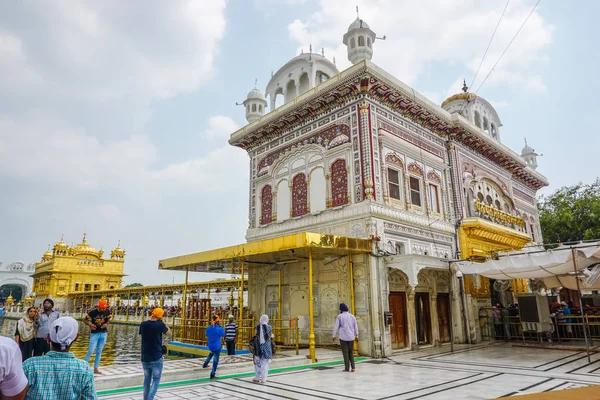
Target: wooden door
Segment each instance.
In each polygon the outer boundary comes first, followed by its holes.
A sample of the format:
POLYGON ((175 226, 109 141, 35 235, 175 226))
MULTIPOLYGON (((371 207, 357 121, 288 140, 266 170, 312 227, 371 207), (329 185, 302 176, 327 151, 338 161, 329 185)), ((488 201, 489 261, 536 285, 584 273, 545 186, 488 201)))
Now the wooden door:
POLYGON ((406 312, 406 296, 405 292, 391 292, 389 296, 389 304, 393 317, 392 325, 390 326, 392 339, 392 349, 398 349, 405 348, 407 345, 408 333, 407 335, 406 312))
POLYGON ((438 323, 440 338, 440 343, 446 343, 450 341, 449 301, 449 295, 445 293, 439 293, 437 297, 437 303, 438 323))
POLYGON ((417 293, 415 296, 415 308, 416 314, 417 334, 418 344, 428 344, 432 343, 431 336, 431 323, 430 310, 429 293, 417 293))

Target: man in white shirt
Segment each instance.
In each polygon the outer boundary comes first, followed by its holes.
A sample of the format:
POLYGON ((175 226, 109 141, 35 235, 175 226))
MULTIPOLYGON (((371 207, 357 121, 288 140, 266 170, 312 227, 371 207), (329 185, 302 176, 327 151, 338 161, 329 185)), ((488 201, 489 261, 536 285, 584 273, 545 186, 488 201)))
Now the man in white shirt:
POLYGON ((24 399, 28 389, 28 381, 23 371, 22 364, 22 357, 20 349, 14 340, 4 337, 0 337, 0 399, 7 400, 20 400, 24 399))
POLYGON ((356 319, 349 311, 347 306, 343 303, 341 303, 339 308, 340 312, 336 320, 333 331, 333 340, 335 340, 339 332, 339 338, 344 360, 345 372, 355 372, 354 349, 354 341, 358 339, 358 335, 359 333, 356 319), (351 371, 349 368, 351 365, 351 371))

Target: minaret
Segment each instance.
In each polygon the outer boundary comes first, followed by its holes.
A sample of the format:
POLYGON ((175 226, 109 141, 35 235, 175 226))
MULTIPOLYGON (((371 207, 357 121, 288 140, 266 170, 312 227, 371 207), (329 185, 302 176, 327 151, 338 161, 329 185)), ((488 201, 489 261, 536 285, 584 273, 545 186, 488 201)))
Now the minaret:
POLYGON ((244 105, 246 112, 245 112, 247 121, 250 123, 261 118, 265 113, 265 109, 267 106, 267 102, 264 96, 260 90, 256 88, 256 80, 255 83, 255 87, 248 94, 246 99, 242 104, 244 105))
POLYGON ((349 26, 348 31, 343 37, 343 43, 347 46, 348 60, 354 64, 358 63, 364 60, 371 60, 373 55, 373 44, 376 38, 376 34, 370 29, 368 24, 359 17, 358 12, 358 6, 357 9, 357 19, 349 26))
POLYGON ((525 137, 525 146, 522 150, 521 155, 525 162, 526 162, 527 166, 531 167, 534 170, 536 170, 538 166, 537 159, 538 154, 536 153, 534 149, 530 147, 527 143, 527 139, 525 137))

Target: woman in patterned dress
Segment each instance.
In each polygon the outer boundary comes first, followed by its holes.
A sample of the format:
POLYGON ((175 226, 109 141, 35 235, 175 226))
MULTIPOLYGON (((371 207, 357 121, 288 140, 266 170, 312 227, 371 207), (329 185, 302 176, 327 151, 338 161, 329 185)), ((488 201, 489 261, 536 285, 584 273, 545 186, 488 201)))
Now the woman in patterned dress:
POLYGON ((255 375, 253 381, 255 383, 259 383, 263 384, 266 382, 270 363, 272 359, 271 339, 273 339, 272 326, 268 325, 269 317, 264 313, 260 318, 260 323, 256 328, 256 334, 259 338, 260 346, 260 356, 254 356, 255 375))

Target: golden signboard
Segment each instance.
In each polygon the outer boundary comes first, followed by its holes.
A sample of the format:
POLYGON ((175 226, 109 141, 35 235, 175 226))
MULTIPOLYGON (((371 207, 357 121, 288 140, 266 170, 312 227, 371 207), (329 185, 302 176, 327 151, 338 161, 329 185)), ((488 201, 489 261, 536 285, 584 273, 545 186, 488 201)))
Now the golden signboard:
POLYGON ((525 223, 524 219, 505 212, 495 207, 488 204, 484 203, 477 199, 475 203, 476 210, 481 214, 486 215, 494 219, 496 223, 501 223, 505 225, 511 224, 516 225, 521 227, 525 227, 525 223))

